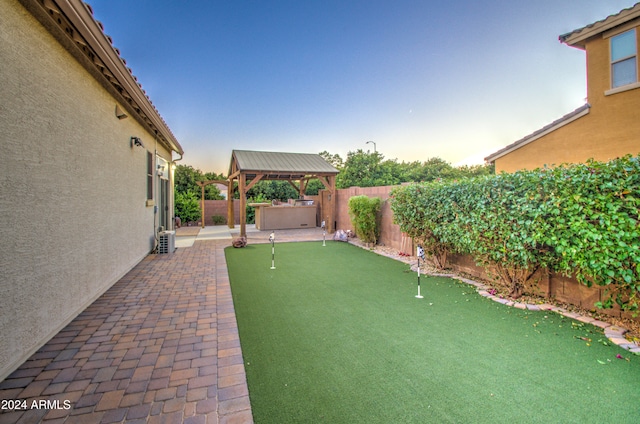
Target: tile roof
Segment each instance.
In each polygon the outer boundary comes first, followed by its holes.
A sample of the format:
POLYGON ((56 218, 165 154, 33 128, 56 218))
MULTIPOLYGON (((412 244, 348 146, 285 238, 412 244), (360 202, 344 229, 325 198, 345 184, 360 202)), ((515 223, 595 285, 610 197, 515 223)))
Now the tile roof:
POLYGON ((633 19, 640 17, 640 2, 629 8, 623 10, 606 18, 570 32, 559 36, 559 41, 573 47, 584 49, 586 39, 623 24, 633 19))
POLYGON ((522 147, 551 132, 587 114, 588 114, 591 106, 588 103, 584 105, 558 119, 538 130, 488 156, 483 159, 487 162, 492 162, 501 157, 517 149, 522 147))
POLYGON ((111 94, 152 134, 156 134, 159 141, 179 154, 183 154, 183 149, 172 132, 127 64, 125 59, 121 57, 120 52, 113 44, 113 39, 104 32, 104 26, 94 18, 91 6, 81 0, 57 0, 35 1, 21 0, 22 4, 53 34, 63 46, 67 48, 92 75, 106 87, 110 88, 111 94))

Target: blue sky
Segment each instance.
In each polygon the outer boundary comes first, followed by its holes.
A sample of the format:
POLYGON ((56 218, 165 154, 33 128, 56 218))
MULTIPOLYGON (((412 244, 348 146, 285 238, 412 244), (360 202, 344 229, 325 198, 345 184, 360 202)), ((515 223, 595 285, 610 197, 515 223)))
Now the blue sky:
POLYGON ((437 156, 453 164, 480 162, 483 157, 519 139, 586 103, 586 53, 559 43, 559 35, 598 21, 633 5, 633 0, 550 0, 444 1, 282 1, 88 0, 99 20, 186 152, 181 163, 226 175, 232 149, 314 153, 325 150, 346 158, 348 151, 372 150, 371 139, 385 158, 401 161, 423 161, 437 156))

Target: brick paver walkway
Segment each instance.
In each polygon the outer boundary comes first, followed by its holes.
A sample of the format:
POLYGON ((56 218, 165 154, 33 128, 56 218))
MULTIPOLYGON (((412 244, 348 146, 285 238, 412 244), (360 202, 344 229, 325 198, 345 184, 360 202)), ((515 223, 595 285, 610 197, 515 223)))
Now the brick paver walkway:
MULTIPOLYGON (((0 400, 20 400, 24 410, 0 410, 0 423, 199 423, 253 423, 240 343, 224 254, 224 248, 230 245, 231 240, 195 241, 192 247, 182 248, 169 255, 149 255, 139 264, 26 361, 21 367, 0 383, 0 400)), ((319 229, 277 231, 279 241, 321 240, 323 232, 319 229)), ((249 235, 249 243, 268 242, 268 232, 258 232, 249 235)))
POLYGON ((218 242, 203 242, 169 255, 150 255, 83 312, 0 385, 2 399, 25 399, 29 408, 35 399, 60 400, 60 409, 32 409, 0 415, 0 422, 54 422, 77 423, 148 422, 182 423, 252 422, 237 329, 222 247, 218 242))

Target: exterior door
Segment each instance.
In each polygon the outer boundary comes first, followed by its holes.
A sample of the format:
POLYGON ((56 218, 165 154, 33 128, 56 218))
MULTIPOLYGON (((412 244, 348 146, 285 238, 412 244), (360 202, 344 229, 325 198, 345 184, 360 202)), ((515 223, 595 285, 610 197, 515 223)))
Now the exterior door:
POLYGON ((159 226, 163 226, 165 230, 170 230, 171 228, 169 220, 170 216, 169 205, 169 181, 165 179, 160 179, 160 183, 159 206, 159 226))

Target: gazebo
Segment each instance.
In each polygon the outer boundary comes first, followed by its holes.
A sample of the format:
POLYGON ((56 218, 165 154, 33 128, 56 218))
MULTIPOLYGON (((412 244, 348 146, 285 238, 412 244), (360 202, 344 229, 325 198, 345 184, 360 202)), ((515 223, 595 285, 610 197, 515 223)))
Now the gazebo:
POLYGON ((228 175, 228 208, 229 226, 233 227, 234 215, 232 194, 234 186, 234 180, 238 178, 238 187, 240 202, 240 236, 246 236, 246 192, 261 180, 275 180, 286 181, 296 189, 301 197, 305 195, 305 190, 309 180, 319 179, 329 192, 321 197, 320 205, 322 218, 327 224, 327 230, 330 234, 334 231, 335 211, 335 179, 339 171, 317 154, 272 152, 239 150, 233 150, 228 175))

